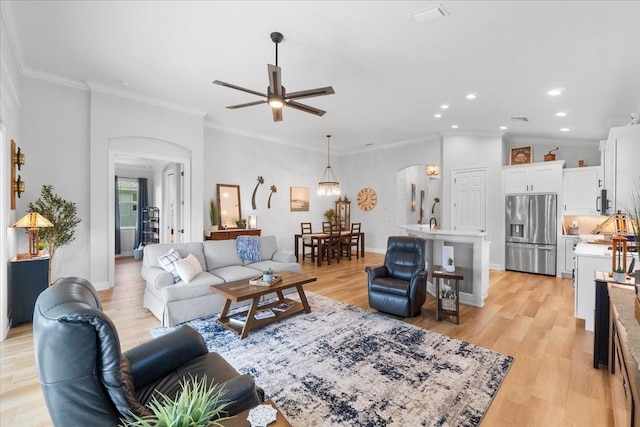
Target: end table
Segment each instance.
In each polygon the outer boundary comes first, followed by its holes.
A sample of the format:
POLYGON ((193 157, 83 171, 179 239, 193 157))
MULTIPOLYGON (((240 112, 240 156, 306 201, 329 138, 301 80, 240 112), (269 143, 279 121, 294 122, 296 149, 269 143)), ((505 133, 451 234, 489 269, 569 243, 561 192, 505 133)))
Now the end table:
POLYGON ((440 265, 433 265, 432 277, 435 279, 436 295, 436 321, 440 321, 440 315, 444 314, 456 317, 456 324, 460 324, 459 297, 459 281, 464 279, 463 271, 461 267, 456 267, 454 272, 450 273, 446 272, 440 265), (453 298, 442 298, 440 283, 441 279, 447 279, 455 283, 452 289, 453 293, 453 298))

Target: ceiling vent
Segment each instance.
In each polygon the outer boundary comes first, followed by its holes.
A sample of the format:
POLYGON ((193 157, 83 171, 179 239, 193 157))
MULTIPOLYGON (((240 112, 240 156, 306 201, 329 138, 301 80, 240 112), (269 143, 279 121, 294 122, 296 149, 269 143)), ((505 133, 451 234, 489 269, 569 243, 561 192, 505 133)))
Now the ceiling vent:
POLYGON ((428 20, 432 20, 440 18, 450 16, 449 12, 446 10, 442 4, 437 4, 416 12, 412 15, 414 19, 418 22, 423 22, 428 20))
POLYGON ((510 118, 512 119, 510 120, 514 121, 527 122, 529 121, 527 117, 519 117, 515 116, 510 118))

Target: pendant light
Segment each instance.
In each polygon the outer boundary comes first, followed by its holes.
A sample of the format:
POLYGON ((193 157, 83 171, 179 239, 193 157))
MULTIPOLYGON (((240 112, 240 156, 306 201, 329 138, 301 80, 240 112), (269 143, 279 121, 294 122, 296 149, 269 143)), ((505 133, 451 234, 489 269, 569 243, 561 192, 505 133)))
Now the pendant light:
POLYGON ((327 135, 327 166, 324 172, 318 185, 317 195, 328 195, 326 196, 340 195, 340 185, 330 165, 330 139, 331 135, 327 135))

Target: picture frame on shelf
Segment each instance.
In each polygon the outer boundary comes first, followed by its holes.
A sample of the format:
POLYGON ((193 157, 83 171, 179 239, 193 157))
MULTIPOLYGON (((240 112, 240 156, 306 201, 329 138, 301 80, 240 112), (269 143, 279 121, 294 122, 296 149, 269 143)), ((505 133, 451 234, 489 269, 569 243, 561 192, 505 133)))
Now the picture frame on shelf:
POLYGON ((532 146, 524 146, 522 147, 512 147, 510 150, 510 165, 528 164, 532 163, 532 146))
POLYGON ((295 212, 309 212, 309 201, 310 191, 309 187, 290 187, 290 211, 295 212))

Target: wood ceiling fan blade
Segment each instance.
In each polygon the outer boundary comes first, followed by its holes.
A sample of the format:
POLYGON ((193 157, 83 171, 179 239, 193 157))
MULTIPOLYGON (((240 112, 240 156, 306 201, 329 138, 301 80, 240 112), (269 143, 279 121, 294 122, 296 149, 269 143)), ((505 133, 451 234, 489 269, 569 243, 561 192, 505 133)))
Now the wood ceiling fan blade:
POLYGON ((231 109, 235 109, 247 107, 251 106, 258 105, 266 103, 266 100, 259 100, 261 101, 257 101, 246 103, 228 106, 225 108, 231 109))
POLYGON ((319 116, 322 116, 327 112, 304 104, 303 104, 293 101, 289 101, 284 104, 289 107, 290 107, 309 113, 319 116))
POLYGON ((255 91, 248 89, 235 85, 217 80, 216 80, 212 83, 219 85, 227 87, 241 91, 249 93, 266 98, 267 96, 266 94, 255 91))
POLYGON ((299 99, 320 96, 335 94, 333 89, 330 85, 329 87, 319 88, 301 91, 295 92, 290 93, 286 94, 286 99, 299 99))
POLYGON ((281 80, 281 68, 270 64, 268 64, 269 84, 269 93, 275 95, 283 95, 281 80))
POLYGON ((282 108, 272 108, 273 118, 274 122, 282 121, 283 117, 283 115, 282 108))

